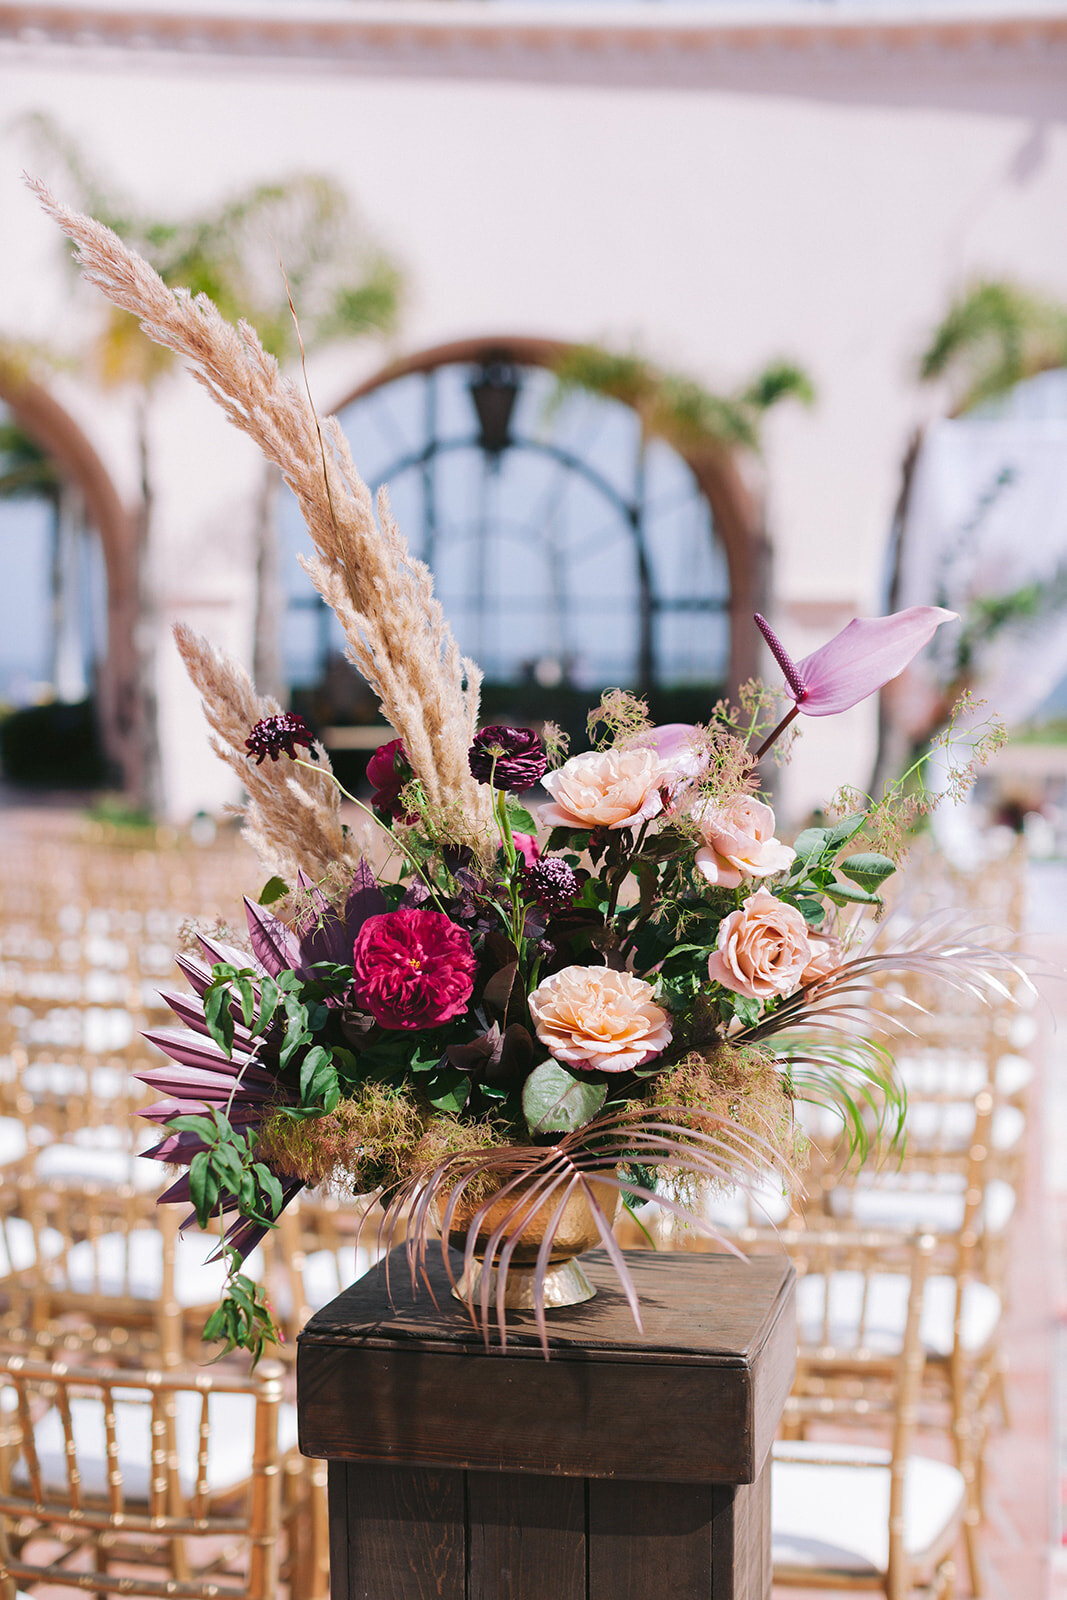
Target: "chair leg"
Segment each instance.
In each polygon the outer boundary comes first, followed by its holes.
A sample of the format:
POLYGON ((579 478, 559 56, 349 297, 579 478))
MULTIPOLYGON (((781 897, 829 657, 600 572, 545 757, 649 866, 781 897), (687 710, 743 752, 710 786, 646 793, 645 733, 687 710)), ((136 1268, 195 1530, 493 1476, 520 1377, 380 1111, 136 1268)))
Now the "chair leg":
POLYGON ((1003 1360, 998 1357, 993 1371, 992 1380, 992 1391, 995 1397, 997 1408, 1004 1428, 1010 1431, 1012 1424, 1007 1391, 1005 1366, 1003 1360))
POLYGON ((981 1555, 981 1543, 979 1525, 980 1516, 976 1508, 967 1507, 964 1517, 964 1537, 971 1593, 975 1600, 980 1600, 984 1593, 984 1579, 981 1555))

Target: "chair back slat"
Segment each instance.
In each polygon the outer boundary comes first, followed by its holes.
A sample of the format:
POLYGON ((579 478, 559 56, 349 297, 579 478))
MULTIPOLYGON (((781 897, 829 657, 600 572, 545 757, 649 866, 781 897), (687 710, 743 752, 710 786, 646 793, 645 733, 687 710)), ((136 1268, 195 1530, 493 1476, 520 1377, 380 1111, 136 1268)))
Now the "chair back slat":
POLYGON ((0 1356, 0 1410, 13 1432, 0 1475, 0 1585, 71 1584, 99 1595, 114 1592, 196 1600, 277 1600, 281 1514, 278 1428, 282 1367, 266 1362, 253 1378, 157 1370, 77 1367, 0 1356), (246 1437, 252 1447, 246 1464, 234 1460, 234 1441, 246 1437), (107 1553, 107 1570, 96 1570, 93 1553, 107 1553), (3 1390, 15 1391, 15 1407, 3 1406, 3 1390))

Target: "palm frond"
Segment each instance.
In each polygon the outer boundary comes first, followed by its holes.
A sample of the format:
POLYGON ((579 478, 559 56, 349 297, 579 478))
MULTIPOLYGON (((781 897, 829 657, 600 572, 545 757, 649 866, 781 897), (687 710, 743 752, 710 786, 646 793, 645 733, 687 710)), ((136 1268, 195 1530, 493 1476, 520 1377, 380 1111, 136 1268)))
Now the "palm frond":
POLYGON ((786 1067, 794 1098, 836 1110, 850 1141, 849 1157, 867 1157, 873 1139, 879 1143, 888 1132, 890 1149, 898 1145, 905 1129, 906 1093, 896 1068, 893 1050, 876 1035, 913 1035, 898 1009, 928 1016, 932 1005, 911 995, 892 995, 893 1010, 879 980, 891 975, 918 977, 968 997, 980 1005, 1012 1004, 1017 986, 1033 989, 1024 958, 1004 944, 1014 937, 1009 932, 950 910, 934 912, 910 924, 891 918, 877 930, 861 953, 788 1000, 758 1023, 736 1035, 738 1043, 772 1043, 773 1050, 786 1067))
POLYGON ((506 1347, 505 1290, 516 1250, 532 1217, 552 1206, 533 1273, 533 1310, 540 1344, 549 1355, 544 1288, 553 1242, 569 1200, 579 1192, 585 1199, 639 1330, 641 1325, 637 1293, 608 1216, 597 1197, 593 1182, 659 1205, 725 1249, 738 1253, 729 1240, 672 1194, 619 1176, 619 1166, 632 1162, 644 1168, 682 1173, 709 1184, 753 1187, 770 1174, 793 1178, 772 1143, 724 1118, 707 1117, 704 1130, 691 1127, 692 1107, 667 1106, 640 1113, 631 1108, 604 1115, 549 1147, 511 1146, 477 1154, 466 1152, 449 1157, 430 1170, 412 1176, 393 1192, 379 1223, 379 1243, 403 1225, 412 1290, 423 1284, 433 1295, 425 1258, 436 1236, 451 1284, 457 1285, 448 1239, 466 1223, 462 1273, 469 1274, 479 1254, 479 1237, 491 1212, 510 1201, 484 1242, 479 1306, 466 1302, 472 1321, 488 1344, 495 1319, 502 1348, 506 1347), (481 1196, 470 1214, 470 1194, 481 1196))

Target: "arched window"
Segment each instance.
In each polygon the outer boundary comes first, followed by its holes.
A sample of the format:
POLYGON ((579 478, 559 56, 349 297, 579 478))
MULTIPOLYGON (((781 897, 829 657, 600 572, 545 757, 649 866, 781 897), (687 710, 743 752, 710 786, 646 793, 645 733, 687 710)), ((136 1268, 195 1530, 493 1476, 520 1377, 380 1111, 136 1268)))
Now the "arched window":
MULTIPOLYGON (((604 686, 624 686, 647 695, 659 720, 690 720, 706 711, 729 677, 731 576, 708 497, 690 464, 665 441, 645 438, 637 413, 619 402, 583 391, 560 392, 553 372, 511 349, 485 346, 416 365, 360 392, 338 412, 358 467, 373 489, 387 483, 394 513, 413 551, 431 565, 438 593, 462 650, 477 659, 485 674, 485 715, 551 716, 573 728, 604 686)), ((283 658, 296 701, 319 725, 366 721, 372 715, 335 665, 344 643, 339 629, 294 560, 307 538, 291 499, 283 512, 287 605, 283 658)))
POLYGON ((106 580, 99 542, 88 524, 81 495, 65 482, 55 462, 20 425, 9 409, 0 405, 0 701, 19 707, 48 700, 73 703, 87 699, 106 638, 106 580))
POLYGON ((16 413, 0 402, 0 704, 6 713, 0 733, 0 761, 8 779, 79 786, 102 779, 92 699, 107 646, 107 580, 100 542, 88 518, 84 496, 55 459, 21 423, 16 413))

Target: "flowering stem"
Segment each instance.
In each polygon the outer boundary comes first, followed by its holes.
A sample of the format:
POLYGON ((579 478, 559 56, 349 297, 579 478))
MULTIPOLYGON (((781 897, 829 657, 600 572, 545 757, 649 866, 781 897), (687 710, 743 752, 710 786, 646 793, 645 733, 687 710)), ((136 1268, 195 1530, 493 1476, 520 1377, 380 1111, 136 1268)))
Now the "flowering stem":
POLYGON ((781 734, 795 718, 798 714, 800 709, 799 702, 793 704, 790 710, 769 735, 757 751, 753 760, 754 764, 758 763, 773 745, 781 734))
POLYGON ((384 831, 407 859, 428 890, 439 910, 443 910, 434 886, 426 876, 419 861, 398 836, 382 822, 372 809, 354 796, 344 787, 333 773, 326 773, 322 767, 299 758, 294 758, 296 764, 304 766, 320 775, 329 777, 335 784, 339 792, 384 831))

